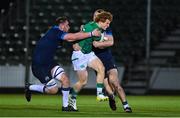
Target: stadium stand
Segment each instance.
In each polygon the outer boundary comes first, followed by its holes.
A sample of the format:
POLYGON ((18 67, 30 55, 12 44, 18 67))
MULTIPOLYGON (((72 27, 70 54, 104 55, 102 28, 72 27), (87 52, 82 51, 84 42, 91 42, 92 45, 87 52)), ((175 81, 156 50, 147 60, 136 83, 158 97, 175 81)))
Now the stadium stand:
MULTIPOLYGON (((148 81, 146 76, 147 62, 145 55, 146 55, 146 21, 147 13, 146 15, 147 1, 145 0, 103 0, 99 1, 95 0, 30 0, 30 34, 29 47, 30 51, 29 56, 29 61, 31 61, 31 55, 36 42, 46 31, 50 27, 57 16, 65 15, 70 18, 71 26, 71 33, 79 30, 80 25, 86 23, 92 19, 92 14, 95 9, 102 8, 109 11, 113 13, 114 19, 111 25, 113 30, 113 34, 115 39, 115 45, 111 48, 118 64, 122 64, 126 69, 126 71, 123 82, 124 87, 134 88, 134 86, 145 89, 148 81)), ((180 10, 179 6, 180 2, 179 0, 152 0, 151 19, 151 46, 150 58, 149 62, 151 67, 157 66, 164 67, 170 67, 179 66, 180 62, 179 60, 180 56, 179 51, 180 43, 179 38, 180 40, 180 26, 178 22, 180 19, 179 15, 180 10)), ((0 55, 1 53, 0 60, 1 58, 0 64, 25 64, 24 59, 26 49, 25 46, 25 32, 27 28, 25 24, 25 5, 24 1, 15 0, 14 8, 12 7, 8 14, 1 16, 1 23, 7 25, 3 25, 0 36, 0 55), (12 20, 6 20, 7 18, 12 20)), ((54 58, 64 64, 69 64, 72 49, 70 43, 64 43, 65 48, 63 48, 57 52, 59 56, 54 58)))

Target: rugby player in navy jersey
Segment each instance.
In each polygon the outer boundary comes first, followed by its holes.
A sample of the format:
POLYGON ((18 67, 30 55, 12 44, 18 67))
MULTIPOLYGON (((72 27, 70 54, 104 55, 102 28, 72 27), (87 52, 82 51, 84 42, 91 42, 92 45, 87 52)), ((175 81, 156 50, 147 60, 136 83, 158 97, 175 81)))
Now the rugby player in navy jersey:
MULTIPOLYGON (((108 94, 109 100, 109 104, 112 110, 116 110, 116 105, 115 101, 114 92, 116 92, 123 105, 123 108, 125 112, 131 113, 132 111, 132 110, 127 101, 125 93, 123 89, 120 85, 120 83, 118 77, 118 73, 114 58, 113 57, 111 51, 109 47, 113 45, 114 43, 113 35, 112 34, 112 30, 109 28, 108 28, 105 30, 104 41, 94 41, 93 44, 94 47, 93 50, 96 55, 102 62, 105 68, 105 74, 104 85, 106 90, 108 94)), ((99 9, 94 12, 93 20, 95 19, 97 15, 105 11, 103 9, 99 9)))
POLYGON ((68 105, 68 99, 70 87, 70 82, 67 76, 64 71, 64 69, 55 62, 54 57, 56 53, 56 51, 60 45, 62 41, 73 41, 82 39, 94 36, 100 36, 100 31, 96 30, 96 29, 91 32, 83 33, 84 32, 72 33, 68 33, 69 28, 70 28, 68 19, 67 18, 63 16, 64 17, 58 17, 56 20, 57 25, 50 28, 42 38, 38 41, 32 57, 32 69, 33 75, 43 84, 35 84, 35 85, 27 83, 25 87, 25 96, 27 101, 30 102, 31 100, 31 95, 32 91, 48 94, 55 94, 58 92, 58 88, 57 81, 61 82, 62 100, 63 104, 62 107, 62 111, 77 111, 68 105))

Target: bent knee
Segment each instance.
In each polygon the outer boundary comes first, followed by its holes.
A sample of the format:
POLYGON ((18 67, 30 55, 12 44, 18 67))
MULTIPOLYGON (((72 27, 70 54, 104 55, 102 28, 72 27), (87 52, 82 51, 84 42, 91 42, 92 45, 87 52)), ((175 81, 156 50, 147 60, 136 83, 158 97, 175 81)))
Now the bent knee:
POLYGON ((121 91, 123 91, 123 88, 119 85, 115 85, 116 90, 121 91))
POLYGON ((87 81, 86 81, 81 84, 84 86, 88 85, 87 84, 87 81))
POLYGON ((87 80, 80 80, 79 83, 84 86, 87 84, 87 80))
POLYGON ((50 94, 56 94, 58 91, 58 87, 52 87, 54 88, 47 89, 47 93, 50 94))
POLYGON ((62 84, 65 85, 69 85, 70 83, 69 78, 65 75, 67 74, 63 74, 60 80, 61 80, 62 84))

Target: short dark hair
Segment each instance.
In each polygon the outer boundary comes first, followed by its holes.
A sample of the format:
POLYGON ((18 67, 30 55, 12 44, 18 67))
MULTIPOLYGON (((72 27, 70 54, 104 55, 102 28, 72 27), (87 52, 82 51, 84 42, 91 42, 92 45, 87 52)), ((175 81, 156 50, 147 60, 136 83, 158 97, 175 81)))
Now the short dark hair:
POLYGON ((55 19, 57 20, 55 21, 58 26, 60 23, 63 23, 69 19, 65 16, 61 16, 55 19))

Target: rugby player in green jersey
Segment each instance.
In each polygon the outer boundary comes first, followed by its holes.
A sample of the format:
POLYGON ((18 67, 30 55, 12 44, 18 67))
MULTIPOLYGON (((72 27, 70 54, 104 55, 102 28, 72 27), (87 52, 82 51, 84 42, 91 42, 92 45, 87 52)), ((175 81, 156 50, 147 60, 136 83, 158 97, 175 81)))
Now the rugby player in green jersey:
POLYGON ((102 35, 100 39, 99 37, 85 38, 85 39, 80 41, 73 45, 74 50, 72 56, 72 61, 74 69, 77 73, 77 74, 79 81, 76 82, 71 91, 71 97, 70 95, 69 105, 73 107, 73 108, 77 110, 76 101, 76 97, 77 95, 83 87, 87 84, 88 76, 87 67, 89 67, 95 70, 97 73, 96 81, 97 85, 96 84, 97 90, 97 100, 99 101, 103 101, 108 99, 108 97, 104 96, 102 90, 104 86, 103 84, 104 78, 104 72, 105 70, 103 65, 99 58, 96 56, 92 50, 93 41, 101 41, 101 39, 104 39, 103 35, 103 31, 107 29, 112 21, 113 16, 112 15, 110 12, 104 12, 100 14, 98 14, 98 15, 95 20, 95 21, 85 24, 83 28, 83 32, 87 32, 92 31, 97 28, 102 32, 102 35), (78 46, 81 46, 78 48, 74 48, 78 46))

